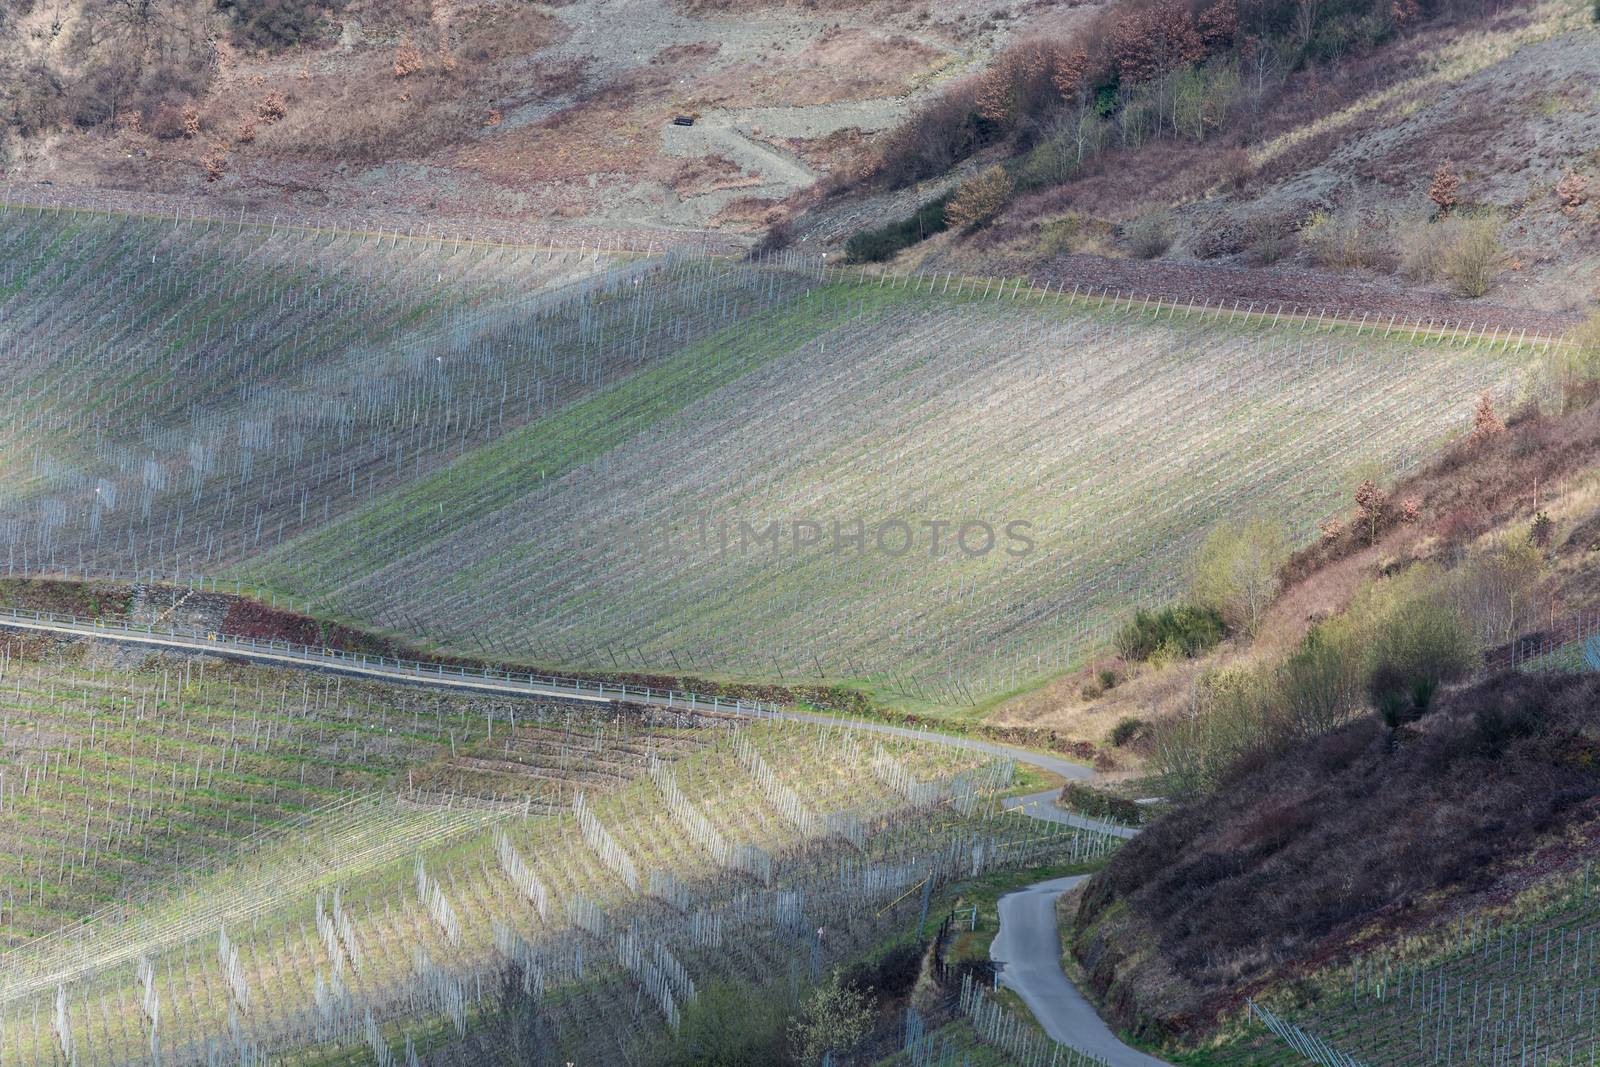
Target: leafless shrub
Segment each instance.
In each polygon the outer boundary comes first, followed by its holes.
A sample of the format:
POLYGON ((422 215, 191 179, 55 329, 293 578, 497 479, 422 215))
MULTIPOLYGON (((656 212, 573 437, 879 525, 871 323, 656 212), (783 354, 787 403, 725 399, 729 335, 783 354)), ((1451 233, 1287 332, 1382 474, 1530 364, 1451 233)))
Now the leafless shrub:
POLYGON ((982 225, 993 219, 1005 206, 1013 190, 1012 179, 1004 169, 997 165, 989 168, 960 186, 945 208, 945 216, 949 225, 956 228, 971 228, 982 225))
POLYGON ((1135 220, 1125 228, 1124 236, 1133 255, 1141 259, 1153 259, 1165 254, 1171 247, 1174 240, 1173 227, 1170 219, 1165 213, 1156 212, 1135 220))
POLYGON ((1447 248, 1443 264, 1443 272, 1450 280, 1456 292, 1463 297, 1477 298, 1486 294, 1493 285, 1504 261, 1498 225, 1491 219, 1474 219, 1463 222, 1459 233, 1447 248))
POLYGON ((1301 229, 1301 241, 1318 266, 1336 270, 1382 269, 1391 262, 1388 238, 1390 223, 1387 213, 1360 200, 1355 200, 1334 211, 1315 211, 1301 229))

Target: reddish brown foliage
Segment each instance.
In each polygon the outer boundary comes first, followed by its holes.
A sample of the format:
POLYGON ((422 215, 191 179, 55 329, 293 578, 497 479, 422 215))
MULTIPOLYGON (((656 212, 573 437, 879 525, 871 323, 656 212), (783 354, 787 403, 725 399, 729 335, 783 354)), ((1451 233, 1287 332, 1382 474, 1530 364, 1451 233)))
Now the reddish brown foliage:
POLYGON ((1198 20, 1198 28, 1205 50, 1209 53, 1220 52, 1233 44, 1237 32, 1238 16, 1236 0, 1218 0, 1201 11, 1198 20))
POLYGON ((258 118, 269 123, 277 122, 287 116, 287 104, 284 94, 277 90, 270 90, 255 107, 258 118))
POLYGON ((393 70, 396 78, 404 78, 421 70, 423 65, 422 56, 418 49, 407 40, 397 48, 393 63, 393 70))
POLYGON ((1575 214, 1577 208, 1583 205, 1588 200, 1588 178, 1577 174, 1569 170, 1555 188, 1556 195, 1564 213, 1570 216, 1575 214))
POLYGON ((1437 167, 1429 190, 1429 198, 1436 206, 1440 215, 1446 215, 1458 204, 1459 178, 1453 171, 1449 162, 1444 162, 1437 167))
POLYGON ((220 180, 226 172, 228 164, 227 159, 227 145, 220 143, 214 143, 210 148, 203 161, 203 165, 208 182, 215 182, 220 180))
POLYGON ((1057 93, 1064 99, 1072 99, 1085 89, 1090 70, 1088 55, 1086 51, 1079 49, 1072 52, 1061 52, 1052 75, 1052 80, 1057 93))
POLYGON ((1117 71, 1124 81, 1130 83, 1148 82, 1169 71, 1198 62, 1206 56, 1205 45, 1187 7, 1175 0, 1124 14, 1113 27, 1110 48, 1117 71))
POLYGON ((1065 73, 1070 76, 1071 61, 1065 58, 1060 47, 1053 42, 1028 42, 1009 49, 1000 55, 978 81, 975 100, 978 113, 988 121, 1004 128, 1011 128, 1021 117, 1037 115, 1061 95, 1058 79, 1065 73))
POLYGON ((1362 482, 1355 492, 1355 502, 1360 523, 1366 532, 1368 544, 1375 544, 1379 530, 1389 511, 1388 497, 1371 479, 1362 482))
POLYGON ((1470 439, 1476 445, 1505 432, 1505 425, 1494 409, 1491 396, 1487 392, 1480 395, 1474 416, 1474 424, 1470 439))

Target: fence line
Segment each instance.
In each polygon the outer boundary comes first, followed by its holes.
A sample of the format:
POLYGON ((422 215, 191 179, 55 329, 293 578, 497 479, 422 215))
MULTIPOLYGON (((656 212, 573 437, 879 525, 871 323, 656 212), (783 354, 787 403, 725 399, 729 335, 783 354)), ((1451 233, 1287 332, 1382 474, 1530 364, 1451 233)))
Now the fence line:
MULTIPOLYGON (((1317 327, 1329 333, 1336 327, 1355 327, 1358 337, 1367 330, 1389 337, 1406 334, 1413 343, 1419 340, 1498 344, 1503 352, 1571 345, 1565 338, 1484 322, 1443 319, 1402 319, 1395 313, 1384 319, 1364 312, 1358 320, 1354 310, 1319 308, 1274 301, 1204 300, 1200 304, 1118 287, 1076 284, 1069 294, 1062 283, 1046 282, 1042 288, 1031 279, 982 277, 935 272, 896 275, 877 271, 880 288, 886 279, 900 278, 900 287, 948 294, 954 282, 956 297, 970 291, 981 298, 1042 300, 1049 295, 1102 308, 1108 303, 1125 311, 1168 313, 1169 320, 1182 311, 1186 320, 1194 313, 1277 325, 1286 318, 1308 324, 1314 315, 1317 327)), ((526 248, 600 255, 649 256, 686 243, 698 254, 725 258, 745 254, 744 248, 703 230, 688 235, 688 242, 672 243, 673 230, 640 243, 633 235, 596 233, 593 245, 581 237, 576 246, 556 245, 554 235, 541 242, 506 225, 496 227, 479 220, 464 229, 400 230, 385 227, 381 221, 318 220, 307 214, 297 222, 274 213, 269 222, 241 211, 236 219, 201 214, 191 202, 186 217, 181 206, 157 209, 153 203, 143 211, 82 207, 37 191, 7 187, 0 195, 0 214, 17 211, 129 215, 181 223, 294 230, 342 236, 416 240, 504 248, 526 248)), ((828 264, 828 252, 814 255, 787 249, 753 258, 765 266, 776 260, 786 268, 844 281, 851 273, 863 284, 869 276, 864 265, 828 264)))
POLYGON ((1251 1000, 1247 1000, 1248 1011, 1254 1017, 1258 1017, 1269 1030, 1305 1058, 1324 1067, 1368 1067, 1363 1062, 1337 1049, 1308 1032, 1251 1000))
POLYGON ((1112 1067, 1107 1061, 1075 1047, 1058 1042, 1036 1029, 1032 1023, 987 997, 970 973, 963 976, 960 998, 960 1007, 981 1039, 986 1043, 1001 1048, 1021 1067, 1112 1067))
POLYGON ((1600 611, 1591 610, 1570 615, 1541 630, 1532 631, 1519 636, 1509 643, 1486 654, 1484 668, 1485 674, 1511 670, 1518 670, 1533 673, 1558 672, 1600 672, 1600 611))
POLYGON ((1063 283, 1045 282, 1042 287, 1031 279, 986 277, 957 274, 953 271, 894 275, 886 272, 867 273, 865 266, 829 265, 824 263, 818 272, 825 277, 864 284, 876 276, 880 286, 945 295, 1042 303, 1047 297, 1100 310, 1109 304, 1112 309, 1174 319, 1181 314, 1186 322, 1198 315, 1201 319, 1239 321, 1270 326, 1300 326, 1302 331, 1313 324, 1319 333, 1354 327, 1357 336, 1404 337, 1407 341, 1473 344, 1488 342, 1489 349, 1514 352, 1572 346, 1573 342, 1564 337, 1504 326, 1489 320, 1464 322, 1448 319, 1403 319, 1395 312, 1386 318, 1347 309, 1321 308, 1280 301, 1210 300, 1196 302, 1158 296, 1148 291, 1078 283, 1069 292, 1063 283))

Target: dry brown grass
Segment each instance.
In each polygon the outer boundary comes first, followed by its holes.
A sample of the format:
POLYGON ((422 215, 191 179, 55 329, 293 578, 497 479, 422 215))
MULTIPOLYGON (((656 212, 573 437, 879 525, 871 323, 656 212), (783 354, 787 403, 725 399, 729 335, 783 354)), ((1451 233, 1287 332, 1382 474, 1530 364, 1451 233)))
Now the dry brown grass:
POLYGON ((741 197, 730 201, 711 218, 710 223, 713 227, 728 227, 747 232, 774 225, 783 218, 783 209, 779 201, 762 197, 741 197))
POLYGON ((636 101, 631 93, 602 93, 563 110, 538 123, 502 132, 493 143, 466 144, 456 151, 456 159, 492 179, 511 183, 556 183, 588 185, 590 176, 627 175, 669 181, 678 164, 660 155, 658 132, 667 115, 636 101))
POLYGON ((522 59, 559 42, 567 37, 566 25, 558 18, 534 9, 519 5, 477 9, 467 14, 456 27, 460 42, 457 51, 465 61, 474 64, 495 64, 514 59, 522 59))
POLYGON ((725 190, 745 188, 762 184, 760 176, 745 173, 737 163, 725 156, 715 154, 707 156, 692 158, 681 163, 670 184, 675 194, 681 197, 691 197, 725 190))

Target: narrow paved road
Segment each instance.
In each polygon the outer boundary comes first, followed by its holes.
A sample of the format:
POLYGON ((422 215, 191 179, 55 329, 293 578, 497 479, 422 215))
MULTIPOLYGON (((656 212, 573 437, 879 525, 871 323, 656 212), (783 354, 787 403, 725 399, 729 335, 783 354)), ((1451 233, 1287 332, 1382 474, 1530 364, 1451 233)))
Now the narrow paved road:
MULTIPOLYGON (((446 666, 403 661, 281 643, 266 645, 230 635, 190 633, 110 623, 18 609, 0 609, 0 627, 148 646, 182 652, 209 654, 256 662, 353 675, 391 683, 453 689, 524 698, 565 700, 589 703, 629 703, 680 711, 844 725, 864 732, 919 740, 1016 760, 1078 781, 1094 777, 1092 769, 1063 757, 1014 746, 859 719, 847 719, 675 692, 576 679, 547 679, 536 676, 464 671, 446 666)), ((1098 828, 1092 821, 1063 818, 1051 820, 1098 828)))
MULTIPOLYGON (((1035 819, 1098 831, 1129 840, 1137 834, 1136 829, 1118 824, 1095 819, 1068 812, 1054 805, 1057 790, 1048 790, 1010 799, 1004 803, 1005 810, 1019 813, 1035 819)), ((1092 771, 1090 775, 1068 775, 1065 777, 1080 778, 1092 776, 1092 771)), ((1078 767, 1079 772, 1086 769, 1078 767)))
POLYGON ((1100 1058, 1113 1067, 1167 1067, 1166 1063, 1122 1043, 1077 989, 1067 980, 1060 963, 1061 947, 1054 907, 1059 896, 1083 880, 1083 875, 1051 879, 999 898, 1000 930, 990 948, 990 958, 1000 966, 1000 983, 1018 993, 1051 1038, 1100 1058))

